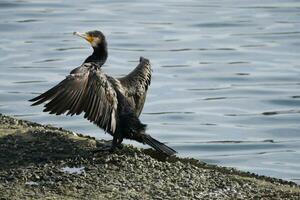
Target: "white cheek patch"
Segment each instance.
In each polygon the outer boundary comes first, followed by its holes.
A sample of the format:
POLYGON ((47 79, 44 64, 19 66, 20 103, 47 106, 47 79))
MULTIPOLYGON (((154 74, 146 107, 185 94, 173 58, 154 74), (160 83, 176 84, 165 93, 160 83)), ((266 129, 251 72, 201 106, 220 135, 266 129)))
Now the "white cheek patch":
POLYGON ((101 39, 96 37, 95 37, 91 43, 92 47, 96 47, 101 43, 101 39))

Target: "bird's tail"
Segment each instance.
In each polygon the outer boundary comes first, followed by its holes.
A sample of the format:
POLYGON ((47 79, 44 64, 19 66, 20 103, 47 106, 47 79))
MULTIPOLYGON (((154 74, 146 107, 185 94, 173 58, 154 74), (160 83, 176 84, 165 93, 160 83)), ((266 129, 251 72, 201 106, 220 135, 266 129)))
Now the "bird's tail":
POLYGON ((143 134, 143 142, 149 145, 159 152, 168 155, 166 156, 170 156, 178 152, 175 151, 175 150, 162 143, 157 140, 153 138, 149 135, 147 134, 143 134))
POLYGON ((168 156, 170 156, 176 153, 176 151, 162 143, 157 140, 153 138, 149 135, 145 133, 146 129, 146 125, 140 122, 140 121, 136 115, 130 112, 125 114, 120 115, 120 128, 122 132, 124 137, 130 139, 135 140, 142 143, 147 144, 152 147, 159 152, 164 154, 168 156))

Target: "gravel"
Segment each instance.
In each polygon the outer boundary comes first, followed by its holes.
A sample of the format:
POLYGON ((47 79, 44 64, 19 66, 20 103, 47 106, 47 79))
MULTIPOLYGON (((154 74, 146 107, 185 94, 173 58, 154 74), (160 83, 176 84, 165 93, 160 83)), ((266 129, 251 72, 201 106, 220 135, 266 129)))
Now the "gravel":
POLYGON ((29 121, 19 120, 0 114, 0 199, 112 199, 300 199, 300 186, 295 183, 269 177, 259 176, 251 173, 239 171, 234 169, 210 165, 194 159, 173 157, 165 158, 150 149, 138 149, 126 144, 122 149, 112 153, 103 150, 110 142, 101 140, 53 127, 40 125, 29 121))

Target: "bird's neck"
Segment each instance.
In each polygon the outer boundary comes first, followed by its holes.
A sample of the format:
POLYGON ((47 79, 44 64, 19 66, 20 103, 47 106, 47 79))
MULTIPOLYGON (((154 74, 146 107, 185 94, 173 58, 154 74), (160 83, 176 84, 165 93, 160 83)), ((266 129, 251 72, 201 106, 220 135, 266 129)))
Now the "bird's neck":
POLYGON ((94 51, 93 50, 93 54, 86 58, 87 59, 83 62, 85 63, 92 62, 97 64, 101 67, 106 61, 108 54, 106 44, 102 44, 104 45, 101 45, 97 47, 93 47, 94 51))

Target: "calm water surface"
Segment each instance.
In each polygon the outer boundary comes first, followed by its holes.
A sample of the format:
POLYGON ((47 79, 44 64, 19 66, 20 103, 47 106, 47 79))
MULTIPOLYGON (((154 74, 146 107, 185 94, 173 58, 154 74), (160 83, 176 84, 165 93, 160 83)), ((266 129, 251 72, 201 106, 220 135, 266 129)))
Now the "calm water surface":
POLYGON ((42 107, 31 107, 27 100, 53 86, 65 77, 70 70, 80 65, 92 50, 85 41, 72 35, 72 31, 102 30, 107 36, 109 47, 109 58, 104 69, 113 76, 122 76, 136 66, 141 55, 151 59, 154 71, 153 80, 141 120, 148 124, 148 132, 155 137, 166 142, 177 150, 180 156, 191 156, 207 162, 236 168, 293 181, 300 183, 300 36, 300 2, 291 0, 244 1, 234 0, 214 1, 210 0, 202 1, 193 0, 187 1, 100 1, 18 0, 0 0, 0 112, 21 118, 62 127, 101 138, 110 138, 95 126, 80 117, 53 116, 42 112, 42 107))

